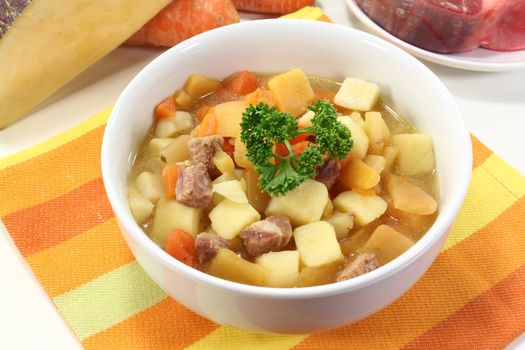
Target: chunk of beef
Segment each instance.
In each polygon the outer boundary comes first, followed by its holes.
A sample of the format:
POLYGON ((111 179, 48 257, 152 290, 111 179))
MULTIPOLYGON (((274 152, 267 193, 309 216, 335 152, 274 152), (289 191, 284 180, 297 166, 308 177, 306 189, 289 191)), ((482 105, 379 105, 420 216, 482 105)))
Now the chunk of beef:
POLYGON ((229 248, 229 243, 223 238, 217 235, 206 233, 204 232, 197 235, 195 241, 195 248, 199 263, 202 264, 206 263, 212 260, 220 249, 229 248))
POLYGON ((252 256, 257 256, 272 251, 278 251, 285 247, 291 239, 292 233, 292 228, 289 220, 286 216, 280 215, 275 215, 254 223, 241 231, 240 235, 247 252, 252 256))
POLYGON ((189 167, 183 166, 179 167, 179 173, 176 185, 176 200, 179 202, 188 206, 198 208, 207 206, 211 202, 212 196, 211 182, 206 165, 203 163, 198 163, 189 167))
POLYGON ((340 166, 339 162, 332 158, 326 157, 323 164, 317 171, 316 180, 324 184, 328 189, 330 191, 339 178, 340 166))
POLYGON ((205 164, 208 169, 214 169, 215 167, 211 160, 217 150, 222 150, 223 142, 224 142, 222 137, 215 135, 211 136, 195 138, 190 139, 188 144, 191 157, 193 164, 197 164, 201 163, 205 164))
POLYGON ((340 271, 336 274, 336 281, 341 281, 350 279, 377 269, 380 265, 378 261, 373 253, 362 253, 353 261, 340 271))

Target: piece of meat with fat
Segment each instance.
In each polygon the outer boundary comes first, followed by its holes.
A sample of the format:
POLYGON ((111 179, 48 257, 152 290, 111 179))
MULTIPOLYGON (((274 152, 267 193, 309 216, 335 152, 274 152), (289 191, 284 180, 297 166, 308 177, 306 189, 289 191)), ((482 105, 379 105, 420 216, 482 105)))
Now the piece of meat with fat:
POLYGON ((229 248, 229 243, 223 238, 217 235, 203 232, 197 235, 195 241, 195 248, 199 263, 202 264, 206 263, 212 260, 220 249, 225 249, 229 248))
POLYGON ((212 196, 211 182, 207 167, 204 163, 200 163, 190 166, 179 166, 179 174, 176 185, 176 200, 181 203, 191 207, 199 208, 208 206, 211 202, 212 196))
POLYGON ((339 178, 340 167, 340 163, 335 159, 326 157, 323 164, 317 171, 316 180, 324 184, 327 188, 330 191, 339 178))
POLYGON ((336 281, 341 281, 350 279, 377 269, 380 265, 378 261, 373 253, 362 253, 353 261, 346 266, 340 271, 336 275, 336 281))
POLYGON ((202 163, 206 165, 209 170, 215 169, 215 167, 211 160, 216 152, 222 149, 224 141, 222 137, 215 135, 212 136, 193 138, 189 140, 188 145, 190 153, 191 160, 193 164, 197 164, 202 163))
POLYGON ((515 50, 525 48, 525 22, 524 18, 525 8, 523 0, 450 0, 446 1, 434 0, 357 0, 358 4, 369 17, 379 25, 395 36, 409 43, 427 50, 442 53, 455 53, 469 51, 481 46, 499 50, 515 50))
POLYGON ((240 237, 243 241, 244 246, 247 252, 252 256, 257 256, 272 251, 279 251, 287 245, 292 236, 292 228, 289 219, 283 215, 273 215, 275 216, 270 216, 265 219, 254 223, 240 232, 240 237))

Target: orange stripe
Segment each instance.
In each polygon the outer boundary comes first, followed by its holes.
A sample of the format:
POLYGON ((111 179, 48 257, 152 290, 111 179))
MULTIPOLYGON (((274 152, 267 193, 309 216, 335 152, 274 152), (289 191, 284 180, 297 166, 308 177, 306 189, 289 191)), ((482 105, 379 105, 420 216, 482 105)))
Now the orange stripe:
POLYGON ((129 318, 106 330, 84 340, 83 345, 86 350, 93 349, 117 349, 153 349, 157 350, 168 349, 181 349, 197 341, 217 328, 216 324, 201 317, 187 309, 171 298, 166 298, 161 302, 129 318))
POLYGON ((102 179, 98 178, 80 186, 74 190, 49 201, 29 208, 20 210, 2 217, 4 224, 20 251, 24 256, 52 247, 85 231, 105 221, 113 216, 103 185, 102 179))
POLYGON ((101 176, 100 165, 100 146, 104 128, 102 126, 70 142, 48 152, 29 160, 4 169, 0 173, 0 215, 5 215, 9 213, 36 205, 73 190, 80 185, 101 176))
POLYGON ((360 322, 335 330, 312 335, 295 348, 306 349, 318 347, 373 349, 398 349, 425 332, 481 293, 487 290, 525 263, 525 235, 519 234, 525 226, 525 196, 488 225, 451 248, 440 254, 432 266, 417 284, 397 301, 382 311, 360 322), (513 239, 509 239, 509 232, 515 232, 513 239))
POLYGON ((471 133, 471 139, 473 151, 473 169, 482 164, 492 153, 493 152, 489 149, 474 136, 471 133))
POLYGON ((53 247, 28 256, 26 259, 39 281, 50 296, 54 297, 73 289, 97 277, 128 263, 134 259, 123 239, 115 219, 110 219, 86 232, 53 247))
POLYGON ((405 349, 502 349, 518 336, 525 331, 525 264, 489 290, 481 294, 456 312, 424 334, 407 345, 405 349))

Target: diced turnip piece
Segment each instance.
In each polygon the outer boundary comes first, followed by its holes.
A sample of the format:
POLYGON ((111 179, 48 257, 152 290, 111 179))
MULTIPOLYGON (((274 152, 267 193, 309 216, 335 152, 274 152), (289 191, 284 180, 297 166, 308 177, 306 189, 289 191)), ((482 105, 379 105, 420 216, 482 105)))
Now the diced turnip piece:
POLYGON ((213 192, 217 193, 230 200, 236 203, 248 203, 248 199, 240 181, 236 180, 230 180, 232 181, 227 181, 219 183, 213 184, 213 192))
POLYGON ((309 110, 305 113, 297 120, 299 129, 300 128, 306 128, 312 126, 312 122, 311 121, 315 114, 313 111, 309 110))
POLYGON ((250 203, 259 213, 264 213, 270 201, 270 196, 266 192, 262 192, 259 187, 259 176, 254 169, 249 168, 245 170, 243 179, 245 180, 246 188, 246 193, 250 203))
POLYGON ((379 87, 376 84, 366 81, 349 77, 344 80, 342 85, 334 98, 334 103, 342 107, 354 110, 363 111, 370 111, 377 101, 380 93, 379 87))
POLYGON ((281 214, 287 216, 290 220, 293 226, 298 226, 318 221, 320 220, 328 199, 329 201, 328 191, 325 185, 315 180, 309 179, 299 186, 283 195, 271 198, 265 213, 268 216, 281 214))
POLYGON ((435 199, 415 184, 410 183, 406 178, 391 174, 385 178, 385 187, 392 199, 394 207, 407 212, 420 215, 428 215, 434 213, 437 209, 437 203, 435 199))
POLYGON ((339 182, 345 190, 351 190, 352 188, 367 189, 371 189, 379 183, 380 179, 380 175, 372 168, 364 162, 358 158, 354 158, 349 161, 340 171, 340 178, 339 182))
POLYGON ((169 233, 176 229, 180 229, 195 236, 200 232, 201 226, 201 221, 203 217, 203 212, 202 208, 197 208, 189 207, 178 202, 174 199, 167 198, 163 196, 159 200, 156 206, 152 229, 151 238, 158 242, 162 246, 164 246, 169 233))
POLYGON ((399 149, 395 146, 388 146, 384 148, 383 158, 384 156, 385 160, 385 165, 383 170, 386 174, 392 172, 392 168, 396 158, 399 152, 399 149))
POLYGON ((364 159, 366 155, 369 146, 369 142, 368 137, 363 129, 353 120, 347 116, 341 116, 337 119, 350 130, 353 141, 353 146, 348 155, 347 158, 355 158, 364 159))
POLYGON ((190 113, 182 111, 178 111, 176 114, 170 117, 158 120, 155 130, 155 136, 159 138, 170 137, 174 137, 182 133, 188 132, 192 130, 195 126, 193 117, 190 113))
POLYGON ((215 184, 216 184, 224 182, 229 181, 237 180, 235 176, 231 173, 224 173, 212 181, 213 186, 215 184))
POLYGON ((343 260, 344 258, 337 240, 334 228, 331 224, 325 221, 319 221, 298 227, 293 231, 293 235, 297 249, 299 252, 301 262, 306 266, 317 267, 330 264, 340 260, 343 260))
POLYGON ((215 153, 212 159, 213 163, 222 174, 227 173, 233 173, 235 166, 233 161, 229 155, 225 152, 221 150, 220 150, 216 152, 215 153))
POLYGON ((299 69, 294 69, 284 73, 274 76, 268 83, 268 87, 276 101, 278 109, 281 111, 290 113, 292 116, 297 117, 307 111, 307 107, 314 99, 315 95, 304 72, 299 69))
POLYGON ((381 175, 385 167, 386 162, 385 157, 377 155, 370 154, 365 157, 364 162, 373 169, 379 174, 381 175))
POLYGON ((371 154, 381 155, 385 146, 390 140, 390 131, 388 127, 384 121, 380 112, 365 112, 365 124, 364 129, 369 139, 369 149, 371 154))
POLYGON ((183 89, 186 93, 194 99, 197 99, 214 91, 219 87, 221 81, 204 76, 200 74, 194 73, 189 76, 184 84, 183 89))
POLYGON ((137 223, 141 224, 149 218, 152 213, 155 205, 145 198, 137 189, 133 188, 128 188, 128 197, 130 209, 133 216, 137 223))
POLYGON ((218 104, 214 107, 215 114, 217 122, 217 134, 223 137, 240 137, 240 122, 242 118, 242 114, 245 110, 247 106, 245 102, 241 100, 231 101, 218 104))
POLYGON ((165 147, 171 143, 176 139, 174 138, 152 138, 149 142, 149 146, 151 150, 155 153, 159 153, 161 149, 165 147))
POLYGON ((190 107, 194 100, 189 94, 182 89, 179 89, 174 93, 173 98, 175 102, 177 107, 186 108, 190 107))
POLYGON ((292 251, 270 252, 257 257, 255 261, 258 265, 265 267, 268 272, 267 277, 265 282, 265 286, 272 287, 293 287, 297 285, 299 280, 299 253, 296 249, 292 251))
POLYGON ((356 111, 353 111, 349 116, 353 121, 363 129, 365 128, 365 122, 360 112, 356 111))
POLYGON ((429 172, 434 169, 434 156, 432 139, 429 134, 399 134, 392 137, 392 144, 396 146, 399 150, 398 156, 397 158, 399 170, 402 174, 410 176, 429 172))
POLYGON ((260 265, 252 263, 243 259, 232 251, 228 249, 220 249, 211 262, 207 270, 208 273, 214 276, 228 280, 241 283, 261 286, 264 285, 268 273, 266 268, 260 265))
POLYGON ((411 233, 417 236, 421 234, 425 233, 435 220, 436 213, 428 215, 420 215, 411 213, 395 208, 393 204, 392 199, 388 195, 384 197, 388 204, 388 209, 387 207, 386 213, 406 224, 410 230, 411 233))
POLYGON ((336 235, 337 239, 340 240, 348 236, 349 231, 353 228, 354 215, 350 213, 346 213, 335 211, 326 221, 330 223, 334 228, 336 235))
POLYGON ((166 162, 168 164, 172 164, 190 159, 190 154, 189 150, 188 143, 191 138, 191 135, 181 135, 172 142, 167 145, 159 151, 160 156, 162 161, 166 162))
POLYGON ((354 224, 357 226, 363 226, 380 217, 387 209, 387 202, 379 196, 373 195, 367 195, 365 196, 351 191, 347 191, 339 194, 334 200, 334 205, 337 210, 344 213, 349 213, 355 215, 354 224))
POLYGON ((404 235, 398 232, 392 228, 386 225, 379 225, 362 248, 362 251, 374 253, 381 265, 385 264, 399 256, 415 244, 414 242, 404 235))
POLYGON ((334 210, 334 208, 333 204, 331 200, 328 200, 322 214, 322 219, 327 218, 331 216, 334 210))
POLYGON ((211 221, 212 228, 216 231, 218 235, 226 239, 231 239, 238 235, 241 230, 253 223, 260 220, 260 215, 249 203, 237 203, 225 198, 210 212, 209 217, 211 221))
POLYGON ((318 267, 303 266, 301 269, 299 279, 299 285, 303 287, 321 285, 330 283, 335 282, 335 275, 342 265, 344 261, 340 260, 330 264, 318 267))
POLYGON ((137 188, 146 199, 155 204, 163 194, 163 190, 161 177, 150 172, 144 171, 136 178, 135 184, 137 188))

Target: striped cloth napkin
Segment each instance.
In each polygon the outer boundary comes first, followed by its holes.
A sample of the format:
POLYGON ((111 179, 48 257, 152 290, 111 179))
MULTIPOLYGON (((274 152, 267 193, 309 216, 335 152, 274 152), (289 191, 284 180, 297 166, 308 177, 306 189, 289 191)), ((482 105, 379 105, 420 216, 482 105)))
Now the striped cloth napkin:
POLYGON ((0 160, 0 217, 18 248, 62 315, 86 349, 313 349, 400 349, 501 349, 525 330, 525 179, 474 138, 474 170, 468 195, 442 252, 429 270, 416 285, 392 305, 362 321, 336 330, 307 335, 281 336, 255 334, 215 324, 191 312, 166 295, 142 270, 123 241, 103 188, 100 165, 100 141, 111 109, 107 109, 68 131, 34 147, 0 160))

